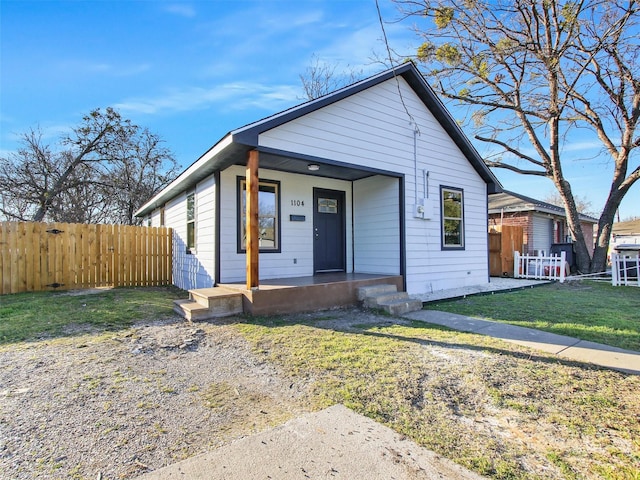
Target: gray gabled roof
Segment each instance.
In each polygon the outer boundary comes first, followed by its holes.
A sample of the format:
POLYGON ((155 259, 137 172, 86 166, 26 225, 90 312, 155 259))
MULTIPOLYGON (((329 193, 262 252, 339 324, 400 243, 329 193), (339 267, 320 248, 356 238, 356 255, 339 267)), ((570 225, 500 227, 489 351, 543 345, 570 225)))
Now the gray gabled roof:
MULTIPOLYGON (((562 207, 507 190, 503 190, 502 192, 489 195, 489 214, 520 212, 527 212, 531 211, 559 216, 567 218, 564 208, 562 207)), ((598 223, 597 219, 587 215, 579 214, 580 220, 591 223, 598 223)))
POLYGON ((223 169, 237 162, 238 158, 245 159, 248 151, 257 147, 260 134, 391 79, 401 77, 408 83, 431 112, 487 185, 489 194, 502 191, 502 187, 497 179, 485 164, 482 158, 413 63, 409 62, 387 70, 326 95, 249 124, 229 132, 195 162, 185 170, 168 186, 150 200, 136 212, 136 216, 142 216, 159 207, 182 192, 192 187, 215 171, 223 169))
POLYGON ((297 106, 240 128, 231 132, 234 140, 240 143, 257 147, 259 135, 264 132, 317 110, 374 86, 396 77, 402 77, 412 88, 464 154, 477 172, 489 186, 490 194, 502 190, 500 183, 486 165, 467 137, 413 63, 409 62, 387 70, 361 81, 345 87, 319 98, 297 106))

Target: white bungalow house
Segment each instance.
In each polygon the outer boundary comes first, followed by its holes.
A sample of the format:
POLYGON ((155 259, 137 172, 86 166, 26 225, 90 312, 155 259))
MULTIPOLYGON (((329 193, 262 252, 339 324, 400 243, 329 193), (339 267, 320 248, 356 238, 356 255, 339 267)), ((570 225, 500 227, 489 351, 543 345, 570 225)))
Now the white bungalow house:
POLYGON ((136 213, 154 225, 174 228, 174 284, 187 290, 234 285, 244 291, 244 311, 279 311, 321 307, 321 302, 292 307, 292 290, 270 299, 271 304, 282 303, 280 308, 258 309, 250 307, 259 291, 298 285, 324 285, 323 290, 303 293, 302 297, 324 297, 324 301, 339 304, 338 294, 349 289, 339 282, 362 280, 372 283, 391 278, 399 288, 416 295, 443 289, 489 283, 488 250, 488 194, 501 191, 501 186, 412 62, 406 63, 326 95, 229 132, 136 213), (332 291, 325 285, 335 282, 339 283, 332 291))

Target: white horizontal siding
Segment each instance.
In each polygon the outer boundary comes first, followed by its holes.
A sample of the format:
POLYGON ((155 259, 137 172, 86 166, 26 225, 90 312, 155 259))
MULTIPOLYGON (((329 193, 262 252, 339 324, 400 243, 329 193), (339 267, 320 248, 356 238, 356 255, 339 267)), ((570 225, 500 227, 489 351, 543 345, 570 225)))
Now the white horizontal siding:
POLYGON ((162 226, 161 223, 161 209, 157 209, 152 212, 150 216, 151 220, 151 224, 150 226, 154 227, 158 227, 162 226))
POLYGON ((215 183, 213 177, 209 177, 197 185, 195 189, 196 211, 196 246, 191 254, 187 254, 186 249, 187 230, 186 225, 186 192, 171 200, 165 207, 165 226, 172 228, 174 233, 173 250, 173 269, 174 285, 184 289, 205 288, 213 286, 214 282, 215 262, 215 183))
POLYGON ((214 286, 215 278, 215 262, 216 256, 215 252, 216 216, 216 206, 215 202, 216 198, 216 188, 214 176, 210 176, 196 185, 195 193, 196 199, 196 246, 195 255, 198 260, 199 266, 196 282, 199 288, 206 288, 214 286))
MULTIPOLYGON (((281 253, 260 252, 259 257, 259 279, 283 278, 313 275, 313 187, 345 191, 346 203, 346 225, 351 226, 351 182, 322 178, 309 175, 298 175, 259 168, 259 179, 280 181, 281 215, 280 221, 281 229, 281 253), (305 215, 305 222, 291 221, 290 215, 305 215), (298 200, 305 205, 297 205, 298 200)), ((221 172, 221 201, 224 206, 221 210, 221 237, 220 242, 221 256, 221 283, 242 282, 246 279, 246 254, 237 252, 237 223, 238 219, 237 208, 237 178, 245 176, 245 168, 234 166, 221 172)), ((347 227, 347 270, 351 271, 352 259, 352 243, 351 228, 347 227)))
POLYGON ((400 259, 399 180, 395 178, 376 176, 354 182, 354 261, 355 271, 359 273, 375 273, 395 275, 400 274, 400 259))
MULTIPOLYGON (((259 137, 260 145, 398 173, 404 176, 406 231, 406 262, 407 288, 410 293, 423 293, 446 288, 486 283, 488 278, 487 209, 486 185, 436 119, 402 78, 390 80, 266 132, 259 137), (440 185, 463 189, 465 214, 465 250, 445 251, 441 249, 440 185), (432 215, 430 220, 416 219, 413 215, 416 199, 428 196, 432 215), (428 188, 424 188, 424 171, 429 171, 428 188), (415 124, 410 123, 403 101, 415 124), (398 93, 398 85, 402 91, 402 102, 398 93)), ((361 243, 362 238, 358 236, 360 228, 367 228, 367 215, 361 220, 356 216, 356 268, 379 268, 365 257, 374 255, 374 245, 361 243)), ((381 222, 390 222, 392 217, 383 216, 381 222)), ((359 191, 356 185, 354 193, 357 199, 359 191)), ((356 214, 360 214, 360 206, 356 204, 356 214)))

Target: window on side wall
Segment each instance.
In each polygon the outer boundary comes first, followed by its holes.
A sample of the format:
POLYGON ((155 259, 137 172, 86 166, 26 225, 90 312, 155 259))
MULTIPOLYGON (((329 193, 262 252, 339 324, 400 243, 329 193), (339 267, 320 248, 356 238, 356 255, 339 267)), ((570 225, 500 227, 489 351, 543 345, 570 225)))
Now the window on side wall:
POLYGON ((463 190, 450 187, 440 187, 441 216, 441 235, 442 249, 464 249, 465 245, 464 240, 464 197, 463 190))
POLYGON ((187 231, 187 236, 186 247, 187 253, 194 253, 195 249, 195 226, 196 222, 195 199, 195 194, 196 193, 192 192, 187 195, 186 203, 187 207, 186 223, 187 231))
MULTIPOLYGON (((258 203, 258 224, 259 252, 280 252, 280 183, 276 181, 259 180, 258 203)), ((243 254, 246 250, 246 180, 239 176, 238 181, 238 252, 243 254)))

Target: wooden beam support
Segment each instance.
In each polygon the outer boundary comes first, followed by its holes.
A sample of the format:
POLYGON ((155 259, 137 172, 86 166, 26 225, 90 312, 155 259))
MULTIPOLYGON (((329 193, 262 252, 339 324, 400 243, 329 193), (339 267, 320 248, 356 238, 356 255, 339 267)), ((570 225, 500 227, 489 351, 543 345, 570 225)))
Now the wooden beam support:
POLYGON ((259 237, 258 214, 259 188, 258 165, 259 167, 259 154, 257 150, 250 150, 248 154, 246 172, 246 247, 246 287, 249 290, 259 288, 259 237))

